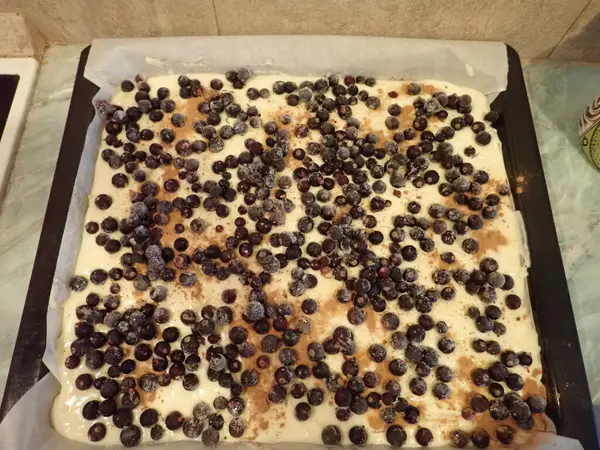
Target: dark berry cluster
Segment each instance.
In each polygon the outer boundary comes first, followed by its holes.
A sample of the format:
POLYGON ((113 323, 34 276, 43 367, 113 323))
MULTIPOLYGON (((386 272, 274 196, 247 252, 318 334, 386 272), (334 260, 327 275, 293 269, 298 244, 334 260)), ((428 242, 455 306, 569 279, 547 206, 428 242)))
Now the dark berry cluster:
MULTIPOLYGON (((95 269, 88 278, 76 275, 69 284, 75 292, 110 283, 109 295, 88 292, 85 303, 76 308, 75 340, 65 366, 73 370, 83 362, 89 371, 76 377, 77 390, 97 389, 98 399, 87 402, 81 410, 86 421, 110 416, 125 446, 137 445, 145 427, 153 440, 161 440, 166 428, 210 446, 218 444, 225 423, 222 410, 234 417, 226 426, 233 438, 244 437, 247 396, 262 394, 264 403, 279 404, 295 398, 295 420, 308 421, 315 408, 331 399, 335 406, 335 421, 346 422, 354 415, 376 414, 386 425, 386 439, 391 446, 403 446, 408 435, 398 421, 414 426, 422 413, 402 395, 399 379, 411 371, 408 390, 417 397, 430 392, 439 401, 449 399, 455 372, 439 360, 457 349, 446 322, 432 318, 436 303, 454 300, 457 284, 486 304, 483 314, 476 306, 467 311, 479 333, 505 334, 501 308, 495 305, 497 289, 511 291, 515 281, 490 258, 480 258, 480 268, 471 272, 440 267, 425 275, 409 264, 436 251, 436 240, 472 255, 484 253, 473 234, 499 215, 502 196, 511 194, 506 185, 490 194, 488 173, 465 161, 451 141, 459 133, 472 133, 478 146, 487 146, 493 138, 483 122, 474 120, 470 96, 437 92, 421 98, 422 84, 408 83, 406 93, 415 97, 411 109, 390 103, 384 122, 389 137, 367 129, 352 109, 359 104, 373 111, 382 109, 382 97, 374 94, 375 78, 332 75, 312 81, 276 81, 271 89, 247 87, 252 74, 243 68, 211 80, 208 87, 182 74, 177 80, 178 94, 159 86, 154 97, 146 80, 122 81, 121 90, 134 93, 135 107, 101 104, 98 110, 107 121, 101 158, 114 172, 110 180, 117 193, 97 195, 94 206, 107 214, 100 222, 88 222, 84 228, 107 253, 119 253, 119 265, 109 270, 95 269), (341 286, 332 294, 344 308, 348 324, 357 327, 375 315, 389 339, 366 348, 368 361, 392 376, 381 380, 381 371, 361 367, 360 347, 351 328, 338 325, 329 336, 314 337, 312 315, 327 314, 315 292, 321 275, 333 278, 341 286), (175 382, 192 392, 200 387, 199 370, 231 395, 199 403, 189 418, 175 410, 162 417, 153 407, 140 408, 143 397, 175 382), (225 282, 233 276, 249 289, 242 295, 230 287, 197 310, 183 310, 176 326, 169 307, 173 288, 191 288, 205 282, 225 282), (408 202, 406 215, 394 210, 391 223, 382 216, 394 206, 386 194, 402 197, 405 186, 418 189, 435 185, 443 203, 424 204, 420 197, 408 202), (251 102, 267 101, 281 95, 288 107, 302 110, 302 120, 286 112, 271 118, 251 102), (129 283, 145 301, 128 310, 121 306, 122 283, 129 283), (296 306, 266 293, 274 280, 285 285, 296 306), (126 191, 130 204, 126 217, 116 217, 114 202, 126 191), (212 176, 201 180, 202 160, 210 154, 212 176), (340 353, 345 360, 339 374, 326 357, 340 353), (221 235, 217 242, 199 246, 196 239, 212 233, 221 235), (401 314, 414 310, 419 313, 415 323, 405 323, 401 314), (238 140, 251 129, 260 131, 261 139, 238 140), (428 332, 436 336, 437 348, 422 345, 428 332), (323 387, 310 388, 302 381, 310 377, 323 382, 323 387), (403 351, 404 358, 392 358, 391 351, 403 351), (390 232, 382 233, 381 224, 393 225, 390 232), (290 221, 292 211, 301 212, 297 220, 290 221), (195 107, 177 108, 182 100, 195 107), (142 128, 146 115, 153 127, 142 128), (232 140, 243 144, 232 151, 232 140)), ((471 377, 475 386, 488 387, 492 400, 477 394, 463 412, 465 418, 488 411, 496 421, 512 416, 519 428, 532 428, 531 414, 545 410, 545 399, 531 395, 525 402, 516 392, 523 388, 523 378, 507 369, 533 363, 530 355, 501 348, 497 341, 473 341, 472 349, 500 357, 488 369, 476 368, 471 377)), ((491 441, 488 433, 478 428, 470 434, 456 429, 450 438, 455 447, 485 447, 491 441)), ((321 432, 324 445, 345 443, 339 426, 327 425, 321 432)), ((362 425, 349 428, 348 439, 354 445, 367 445, 370 431, 362 425)), ((415 427, 414 436, 419 445, 430 446, 434 434, 426 427, 415 427)), ((505 445, 513 441, 514 429, 504 424, 496 428, 496 439, 505 445)), ((97 421, 88 429, 91 442, 103 440, 107 427, 97 421)), ((520 297, 510 293, 504 300, 510 311, 521 307, 520 297)), ((455 252, 440 251, 440 259, 448 266, 458 261, 455 252)), ((474 147, 462 149, 466 158, 477 156, 474 147)), ((494 124, 499 118, 491 112, 484 119, 494 124)))

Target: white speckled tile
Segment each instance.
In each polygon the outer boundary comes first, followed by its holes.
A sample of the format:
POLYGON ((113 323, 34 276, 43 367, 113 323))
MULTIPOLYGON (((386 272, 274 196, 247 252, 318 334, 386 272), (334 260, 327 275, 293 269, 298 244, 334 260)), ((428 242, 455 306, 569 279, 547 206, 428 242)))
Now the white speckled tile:
POLYGON ((0 330, 0 399, 3 393, 31 273, 63 131, 80 52, 83 46, 50 47, 44 58, 22 138, 0 211, 0 291, 2 295, 0 301, 0 314, 4 324, 0 330))
MULTIPOLYGON (((596 193, 600 185, 600 174, 588 163, 580 149, 577 133, 577 121, 586 104, 599 94, 600 78, 600 67, 554 63, 530 63, 525 66, 525 73, 535 125, 572 301, 593 398, 600 413, 600 353, 594 352, 594 344, 600 341, 600 329, 596 324, 600 318, 600 301, 597 294, 600 263, 600 240, 592 235, 600 232, 600 202, 596 193)), ((51 47, 45 55, 31 109, 0 214, 0 290, 3 294, 0 300, 0 314, 5 325, 0 330, 0 397, 3 391, 44 216, 80 53, 84 46, 51 47)))

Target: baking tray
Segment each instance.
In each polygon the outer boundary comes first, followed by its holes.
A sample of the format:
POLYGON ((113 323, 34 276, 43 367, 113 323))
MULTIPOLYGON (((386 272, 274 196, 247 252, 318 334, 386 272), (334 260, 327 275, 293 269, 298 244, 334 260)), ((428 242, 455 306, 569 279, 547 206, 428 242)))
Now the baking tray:
MULTIPOLYGON (((533 311, 541 342, 545 384, 549 399, 547 413, 554 422, 559 434, 579 440, 585 449, 599 449, 592 405, 551 209, 531 115, 519 56, 512 47, 507 46, 509 68, 507 89, 499 95, 492 104, 492 109, 501 113, 504 119, 496 126, 502 143, 505 163, 513 193, 519 188, 522 192, 514 195, 516 206, 522 213, 530 251, 529 286, 533 311)), ((47 371, 42 361, 46 341, 46 315, 52 282, 70 201, 88 126, 94 116, 92 100, 99 88, 83 77, 90 47, 82 51, 46 214, 5 391, 0 410, 0 421, 11 408, 47 371)))

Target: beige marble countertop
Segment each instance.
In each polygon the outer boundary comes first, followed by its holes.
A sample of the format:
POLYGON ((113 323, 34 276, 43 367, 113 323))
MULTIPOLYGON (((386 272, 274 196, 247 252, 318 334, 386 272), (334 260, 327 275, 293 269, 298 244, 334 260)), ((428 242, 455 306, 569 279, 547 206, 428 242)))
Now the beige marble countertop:
MULTIPOLYGON (((597 300, 597 274, 600 267, 600 239, 591 239, 589 235, 600 228, 600 207, 595 188, 600 185, 600 174, 588 164, 580 149, 577 136, 577 121, 585 105, 600 93, 600 66, 573 65, 565 63, 526 63, 525 74, 539 144, 568 282, 593 400, 600 412, 600 353, 594 350, 600 340, 600 332, 596 324, 600 315, 600 304, 597 300)), ((68 109, 79 56, 84 46, 59 46, 50 48, 45 55, 28 119, 3 203, 0 208, 0 289, 0 316, 4 318, 0 333, 0 398, 2 396, 29 282, 68 109)))

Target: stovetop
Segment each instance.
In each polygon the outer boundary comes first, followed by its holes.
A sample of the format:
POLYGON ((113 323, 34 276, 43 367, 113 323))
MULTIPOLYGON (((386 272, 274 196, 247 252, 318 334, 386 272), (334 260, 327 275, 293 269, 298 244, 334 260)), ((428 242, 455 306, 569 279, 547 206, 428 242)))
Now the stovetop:
POLYGON ((30 58, 0 58, 0 201, 1 201, 8 179, 14 156, 20 140, 33 91, 39 65, 37 60, 30 58))
POLYGON ((10 110, 16 93, 20 78, 20 75, 4 75, 0 74, 0 141, 1 139, 8 120, 10 110))

